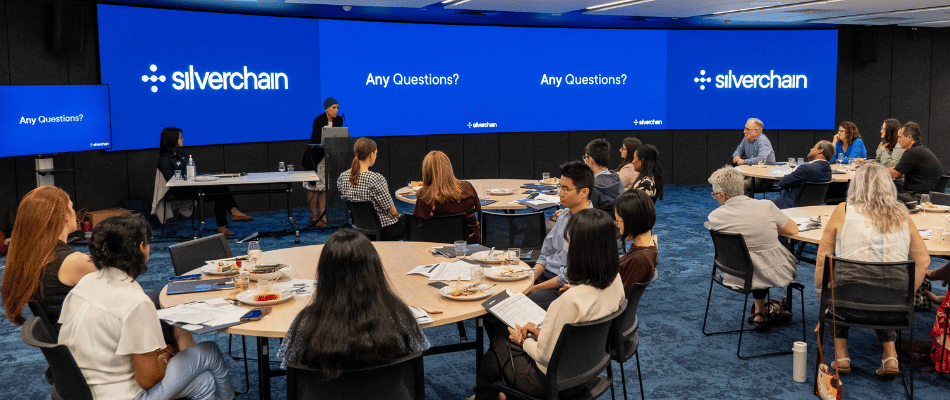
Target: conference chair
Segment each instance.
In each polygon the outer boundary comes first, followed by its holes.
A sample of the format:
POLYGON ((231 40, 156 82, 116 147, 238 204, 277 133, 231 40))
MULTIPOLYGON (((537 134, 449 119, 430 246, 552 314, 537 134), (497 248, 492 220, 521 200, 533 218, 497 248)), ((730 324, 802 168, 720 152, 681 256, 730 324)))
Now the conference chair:
MULTIPOLYGON (((58 330, 48 315, 37 300, 32 300, 28 302, 28 306, 34 316, 39 317, 45 328, 49 332, 53 333, 54 336, 58 336, 58 330)), ((53 384, 52 370, 51 370, 48 365, 44 375, 48 383, 53 384)))
POLYGON ((934 190, 936 192, 943 193, 946 191, 947 187, 950 182, 950 175, 942 175, 938 181, 938 182, 934 190))
POLYGON ((487 247, 493 247, 501 249, 516 248, 521 249, 522 259, 526 264, 533 266, 537 260, 546 235, 544 211, 535 211, 527 213, 513 214, 506 214, 481 211, 481 234, 482 244, 487 247), (523 257, 530 252, 532 257, 526 259, 523 257))
POLYGON ((34 316, 27 320, 21 330, 21 338, 23 342, 30 346, 39 348, 42 352, 48 363, 53 379, 51 394, 53 400, 93 400, 91 391, 81 371, 67 346, 58 344, 56 335, 49 329, 40 317, 34 316))
POLYGON ((806 182, 802 184, 800 191, 795 203, 795 207, 800 207, 824 205, 826 201, 826 194, 831 181, 826 182, 806 182))
POLYGON ((641 399, 645 398, 642 382, 642 378, 638 352, 639 340, 639 326, 637 314, 638 305, 643 294, 647 287, 657 279, 659 272, 655 270, 652 278, 647 282, 636 284, 632 290, 627 296, 628 303, 624 312, 614 320, 611 329, 608 348, 611 359, 618 362, 620 366, 622 386, 625 400, 627 399, 627 391, 625 382, 624 363, 635 355, 641 395, 641 399))
MULTIPOLYGON (((710 285, 702 331, 707 336, 730 333, 739 333, 739 340, 736 353, 739 358, 745 360, 753 358, 786 354, 791 354, 791 351, 777 352, 747 356, 741 355, 741 346, 743 334, 746 330, 745 325, 746 310, 752 289, 753 265, 744 239, 741 234, 733 234, 710 230, 715 249, 715 254, 712 269, 710 285), (735 330, 712 332, 706 332, 707 321, 713 286, 714 282, 729 290, 745 295, 742 311, 740 315, 740 330, 735 330), (723 281, 723 272, 739 279, 743 283, 737 288, 726 285, 723 281)), ((797 282, 791 282, 787 287, 787 297, 791 305, 793 298, 793 289, 800 291, 803 342, 806 342, 806 327, 803 294, 804 286, 797 282)))
MULTIPOLYGON (((897 347, 901 344, 901 331, 909 330, 911 344, 914 336, 914 301, 916 264, 913 260, 897 262, 865 262, 845 259, 837 257, 827 257, 822 273, 818 337, 823 338, 826 326, 840 325, 844 326, 894 330, 898 332, 897 347)), ((913 364, 905 364, 901 369, 898 356, 899 369, 910 371, 909 388, 903 371, 901 376, 908 399, 913 399, 913 364)), ((815 373, 817 377, 818 366, 816 358, 815 373)))
POLYGON ((406 213, 407 231, 407 240, 419 242, 454 243, 459 240, 468 240, 468 232, 466 216, 464 213, 442 216, 432 216, 428 219, 417 218, 412 214, 406 213))
MULTIPOLYGON (((548 389, 547 399, 555 400, 562 399, 591 399, 599 397, 609 388, 613 391, 610 357, 607 351, 608 339, 613 321, 624 313, 628 302, 624 298, 618 310, 607 316, 593 321, 568 324, 564 326, 556 343, 548 365, 546 377, 548 389), (607 369, 607 376, 600 375, 607 369)), ((538 400, 509 386, 502 380, 488 385, 504 393, 510 398, 526 400, 538 400)))
POLYGON ((344 371, 340 376, 329 379, 324 371, 313 369, 298 363, 287 363, 287 400, 308 399, 368 399, 421 400, 425 399, 423 358, 421 352, 406 356, 383 366, 344 371))
POLYGON ((364 201, 356 202, 343 198, 346 204, 349 214, 349 223, 352 228, 365 235, 372 241, 382 240, 382 224, 371 201, 364 201))
MULTIPOLYGON (((206 261, 234 257, 225 234, 218 233, 213 235, 203 237, 169 246, 168 249, 176 277, 182 275, 206 265, 206 261)), ((229 335, 228 354, 233 360, 244 360, 246 388, 243 394, 249 390, 249 383, 246 347, 246 337, 241 335, 243 358, 232 354, 232 343, 233 335, 229 335)))

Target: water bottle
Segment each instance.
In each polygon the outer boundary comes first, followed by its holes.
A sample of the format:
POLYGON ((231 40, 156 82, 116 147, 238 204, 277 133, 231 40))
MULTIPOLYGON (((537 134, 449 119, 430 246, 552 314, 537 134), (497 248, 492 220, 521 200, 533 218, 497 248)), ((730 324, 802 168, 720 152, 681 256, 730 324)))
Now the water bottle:
POLYGON ((187 163, 186 170, 186 174, 188 178, 194 179, 196 176, 196 166, 191 155, 189 155, 189 162, 187 163))

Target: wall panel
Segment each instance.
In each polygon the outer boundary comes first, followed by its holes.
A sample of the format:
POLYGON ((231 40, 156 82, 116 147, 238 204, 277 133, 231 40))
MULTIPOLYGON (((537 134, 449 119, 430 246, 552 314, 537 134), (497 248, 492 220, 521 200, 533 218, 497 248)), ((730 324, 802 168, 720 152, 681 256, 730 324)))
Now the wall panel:
POLYGON ((680 184, 701 184, 706 182, 707 148, 707 137, 704 130, 678 130, 671 132, 672 138, 672 169, 665 176, 666 182, 680 184))
MULTIPOLYGON (((499 167, 499 178, 508 179, 540 179, 540 172, 536 173, 535 161, 536 157, 535 145, 537 136, 533 133, 501 133, 499 136, 499 149, 498 153, 499 157, 498 161, 499 167)), ((551 170, 552 173, 558 172, 551 170)))
MULTIPOLYGON (((926 146, 928 142, 931 83, 931 79, 926 79, 931 72, 932 30, 912 30, 906 27, 894 27, 892 31, 893 43, 893 48, 891 94, 891 109, 890 116, 903 122, 914 121, 920 125, 923 133, 922 141, 926 146), (914 55, 929 55, 919 57, 914 55)), ((873 136, 871 132, 879 132, 879 127, 885 118, 879 118, 875 123, 862 128, 862 132, 868 132, 868 136, 873 136)))
MULTIPOLYGON (((857 36, 868 35, 877 38, 877 61, 861 65, 855 65, 853 77, 854 81, 852 116, 850 120, 855 123, 861 132, 870 132, 878 128, 883 121, 891 116, 892 107, 891 94, 893 89, 892 78, 892 29, 887 27, 874 27, 861 30, 857 36)), ((853 46, 853 43, 839 43, 839 46, 853 46)), ((842 120, 835 123, 840 124, 842 120)))
POLYGON ((928 145, 936 155, 940 158, 945 170, 950 168, 950 68, 946 67, 950 65, 950 28, 933 29, 932 52, 932 68, 929 75, 931 81, 929 128, 924 134, 928 141, 928 145))
POLYGON ((421 179, 421 164, 427 151, 426 136, 406 136, 402 137, 390 137, 390 151, 389 155, 390 161, 389 176, 386 176, 391 191, 406 186, 409 181, 421 179))
MULTIPOLYGON (((464 177, 468 176, 467 172, 464 168, 464 139, 465 135, 431 135, 427 137, 427 155, 429 151, 439 150, 445 153, 452 162, 454 171, 457 177, 464 177)), ((421 171, 422 163, 421 161, 415 166, 417 179, 421 179, 422 173, 421 171)))
POLYGON ((463 148, 464 154, 461 160, 452 160, 453 166, 456 176, 460 179, 496 179, 500 177, 500 134, 482 134, 478 135, 463 135, 463 148), (464 171, 463 175, 460 171, 464 171))
POLYGON ((46 36, 48 29, 48 15, 51 11, 52 3, 47 3, 16 1, 10 1, 7 8, 7 24, 10 70, 10 83, 17 85, 69 84, 66 52, 50 50, 46 44, 46 36))
MULTIPOLYGON (((542 132, 540 133, 534 133, 534 156, 535 166, 533 176, 540 178, 543 172, 548 172, 553 176, 560 176, 560 172, 559 166, 567 161, 572 159, 570 156, 570 132, 542 132)), ((582 155, 578 152, 574 159, 582 155)))

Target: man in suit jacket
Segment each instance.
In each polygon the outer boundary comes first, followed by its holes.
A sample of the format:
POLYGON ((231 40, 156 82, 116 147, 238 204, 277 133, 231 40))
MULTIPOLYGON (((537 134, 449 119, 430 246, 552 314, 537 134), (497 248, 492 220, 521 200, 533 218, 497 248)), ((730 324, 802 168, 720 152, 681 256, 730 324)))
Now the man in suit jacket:
POLYGON ((835 148, 828 140, 821 140, 808 153, 809 162, 796 167, 794 171, 785 176, 777 184, 782 190, 779 198, 773 200, 779 209, 791 208, 794 207, 802 186, 806 182, 826 182, 831 181, 832 177, 831 168, 828 161, 834 154, 835 148))

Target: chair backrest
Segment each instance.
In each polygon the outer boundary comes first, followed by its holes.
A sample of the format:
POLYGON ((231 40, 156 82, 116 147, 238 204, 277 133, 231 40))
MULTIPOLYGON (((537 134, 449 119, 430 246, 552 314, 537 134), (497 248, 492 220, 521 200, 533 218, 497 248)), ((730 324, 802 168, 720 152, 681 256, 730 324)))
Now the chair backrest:
POLYGON ((832 300, 831 279, 829 275, 833 270, 834 278, 834 306, 837 315, 858 313, 874 315, 875 321, 863 320, 859 317, 844 318, 847 325, 866 326, 887 326, 897 329, 908 329, 913 327, 916 264, 914 260, 894 262, 865 262, 834 257, 828 257, 822 273, 821 310, 829 310, 832 300))
POLYGON ((746 245, 743 236, 739 234, 725 233, 713 230, 710 230, 715 249, 715 254, 712 275, 715 280, 717 277, 717 269, 743 281, 743 292, 747 292, 751 291, 753 271, 753 265, 746 245))
POLYGON ((21 339, 28 345, 39 348, 48 362, 53 379, 53 399, 92 400, 93 398, 91 391, 80 369, 67 346, 57 344, 57 338, 52 332, 48 330, 43 321, 38 317, 30 317, 23 326, 21 332, 21 339))
POLYGON ((289 363, 287 370, 287 400, 308 399, 367 399, 420 400, 425 399, 423 358, 421 352, 404 357, 384 366, 346 371, 336 378, 328 379, 323 371, 312 369, 297 363, 289 363))
POLYGON ((407 239, 410 241, 443 243, 454 243, 455 241, 468 239, 468 234, 466 216, 464 213, 444 216, 432 216, 428 219, 421 219, 407 213, 407 239))
POLYGON ((355 202, 344 199, 350 216, 350 224, 352 228, 368 236, 372 240, 382 240, 382 227, 381 222, 371 201, 361 201, 355 202))
POLYGON ((233 256, 224 234, 216 234, 169 246, 168 248, 173 266, 176 275, 181 275, 205 265, 205 261, 225 258, 229 258, 233 256))
POLYGON ((935 191, 940 193, 944 193, 946 191, 947 187, 950 182, 950 175, 942 175, 938 181, 938 182, 934 190, 935 191))
POLYGON ((506 249, 508 248, 541 249, 546 234, 545 229, 545 218, 544 211, 537 211, 520 214, 503 214, 484 211, 481 214, 481 241, 484 246, 506 249))
POLYGON ((611 327, 610 338, 610 345, 609 350, 611 358, 619 362, 624 362, 637 351, 639 341, 638 334, 638 324, 637 311, 640 300, 647 287, 657 279, 659 271, 655 270, 653 276, 649 281, 636 284, 626 298, 628 303, 623 313, 615 319, 611 327))
POLYGON ((610 361, 608 351, 608 338, 612 322, 624 312, 627 305, 627 300, 623 299, 618 310, 603 318, 592 321, 564 325, 556 343, 548 365, 547 374, 550 393, 554 393, 586 383, 605 370, 610 361))
POLYGON ((820 205, 825 205, 826 194, 831 182, 806 182, 802 184, 798 196, 795 203, 795 207, 815 206, 820 205))
POLYGON ((33 314, 41 319, 42 323, 44 323, 47 330, 55 335, 57 334, 56 324, 58 321, 54 322, 47 314, 38 300, 32 300, 27 303, 29 308, 33 314))
POLYGON ((950 206, 950 195, 942 192, 930 192, 929 194, 931 203, 938 205, 950 206))

